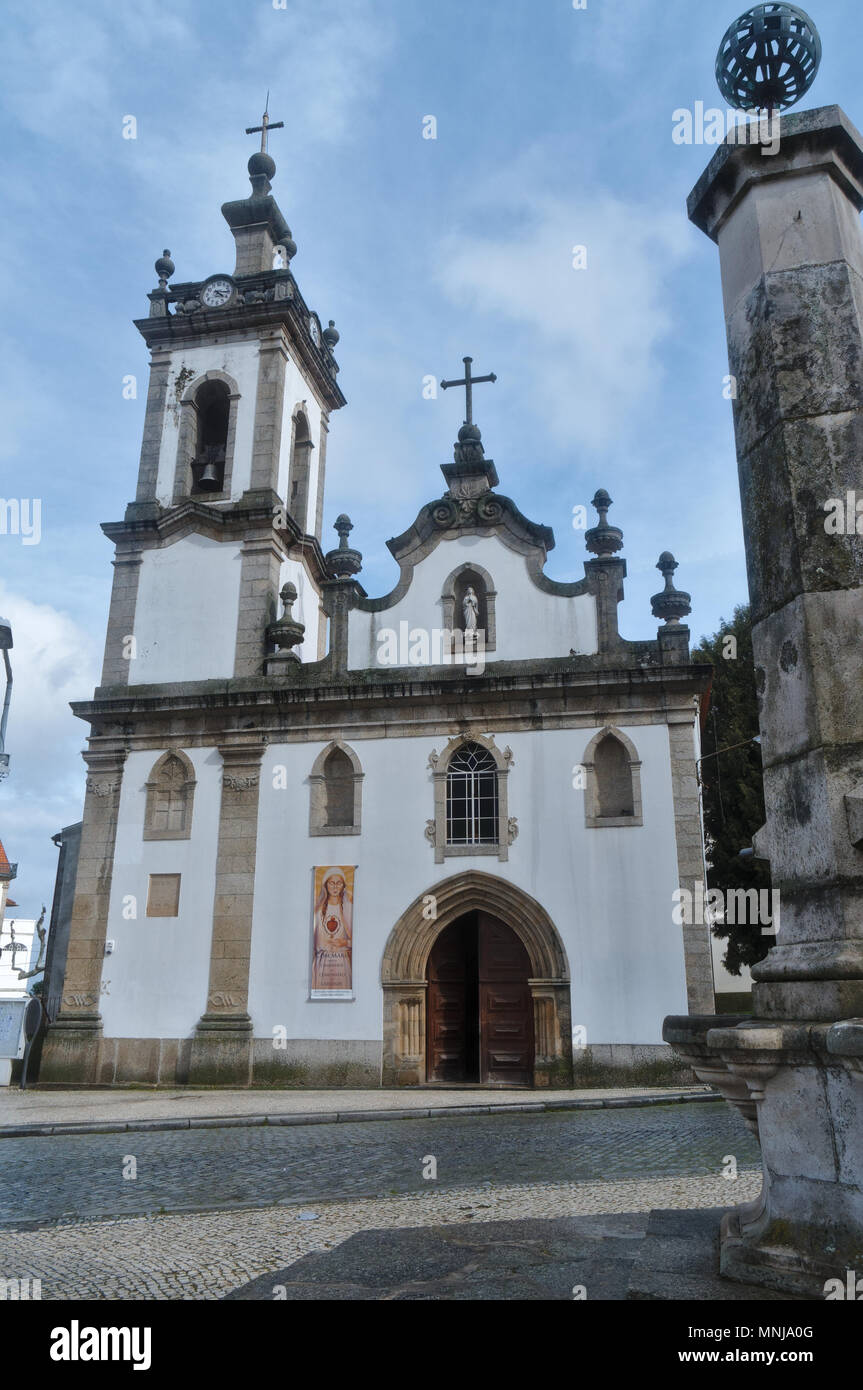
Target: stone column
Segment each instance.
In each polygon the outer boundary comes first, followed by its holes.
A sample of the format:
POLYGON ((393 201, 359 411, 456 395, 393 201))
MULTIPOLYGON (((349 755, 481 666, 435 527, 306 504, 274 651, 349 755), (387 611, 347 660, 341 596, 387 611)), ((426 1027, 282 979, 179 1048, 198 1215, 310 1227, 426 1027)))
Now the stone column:
POLYGON ((731 373, 736 382, 735 423, 765 775, 766 824, 755 845, 770 861, 781 908, 778 943, 754 971, 754 1022, 707 1032, 706 1044, 724 1064, 735 1087, 743 1080, 756 1107, 766 1183, 760 1204, 735 1211, 723 1223, 722 1270, 733 1277, 820 1298, 826 1280, 863 1267, 863 1096, 852 1075, 854 1058, 829 1046, 838 1022, 863 1015, 863 838, 856 813, 863 789, 863 682, 859 673, 863 625, 863 536, 856 533, 854 491, 863 484, 863 261, 863 140, 837 106, 782 117, 778 153, 756 145, 720 147, 689 199, 690 216, 719 246, 731 373), (826 525, 832 499, 849 500, 851 525, 832 535, 826 525))
POLYGON ((207 1005, 199 1022, 191 1050, 189 1084, 248 1085, 252 1077, 253 1024, 248 1012, 248 993, 254 896, 260 769, 264 746, 258 733, 237 734, 218 748, 223 760, 222 790, 207 1005))
POLYGON ((100 1053, 102 1022, 99 1006, 123 765, 127 755, 124 748, 92 748, 83 755, 88 767, 80 848, 60 1012, 45 1037, 40 1068, 40 1081, 94 1084, 100 1080, 100 1053))

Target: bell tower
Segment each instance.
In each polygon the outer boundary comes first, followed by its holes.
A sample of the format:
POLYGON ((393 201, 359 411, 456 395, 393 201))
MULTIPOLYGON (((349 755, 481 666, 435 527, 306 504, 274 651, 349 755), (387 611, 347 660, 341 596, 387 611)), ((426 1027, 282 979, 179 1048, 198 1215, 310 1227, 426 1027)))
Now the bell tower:
POLYGON ((267 149, 268 131, 281 126, 264 113, 262 124, 246 131, 261 134, 261 148, 249 158, 250 196, 223 204, 222 212, 235 240, 234 272, 217 271, 201 281, 169 284, 176 270, 168 250, 155 263, 159 284, 149 295, 149 316, 135 322, 151 353, 150 376, 136 495, 122 522, 102 527, 116 547, 115 575, 102 678, 103 686, 154 684, 214 678, 251 677, 264 673, 268 626, 277 616, 278 593, 286 582, 298 588, 298 619, 306 626, 300 659, 315 660, 323 655, 324 627, 319 586, 328 578, 320 545, 328 427, 331 413, 344 405, 334 352, 339 336, 331 319, 325 330, 303 299, 290 265, 298 249, 271 189, 277 166, 267 149), (200 622, 203 612, 219 614, 218 627, 200 622))

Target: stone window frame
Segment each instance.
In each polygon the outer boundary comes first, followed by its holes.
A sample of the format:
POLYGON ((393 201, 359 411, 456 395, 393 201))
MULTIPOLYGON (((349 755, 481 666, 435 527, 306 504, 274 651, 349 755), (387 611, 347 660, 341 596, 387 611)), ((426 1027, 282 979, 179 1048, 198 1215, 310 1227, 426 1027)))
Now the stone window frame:
POLYGON ((143 839, 147 841, 160 840, 178 840, 191 838, 196 778, 193 763, 181 749, 169 749, 157 759, 145 784, 147 794, 144 818, 143 839), (160 788, 159 776, 164 765, 172 759, 176 759, 185 767, 186 779, 183 787, 185 802, 183 825, 180 830, 161 830, 154 827, 153 821, 156 804, 156 793, 160 788))
POLYGON ((359 758, 352 748, 339 738, 330 742, 315 759, 309 778, 311 791, 310 802, 309 836, 319 836, 361 835, 362 787, 364 774, 359 758), (331 753, 337 749, 348 757, 353 769, 353 823, 348 826, 331 826, 327 824, 326 787, 325 765, 331 753))
POLYGON ((496 646, 496 616, 495 601, 497 596, 493 580, 488 571, 478 564, 471 562, 464 562, 455 568, 447 577, 442 588, 441 597, 443 629, 450 632, 463 629, 455 624, 455 610, 456 588, 459 578, 466 573, 472 573, 479 577, 482 582, 484 592, 486 619, 484 651, 494 651, 496 646))
POLYGON ((518 834, 517 820, 508 813, 508 774, 513 762, 512 750, 507 747, 503 752, 495 745, 494 736, 470 732, 457 735, 450 740, 440 755, 434 749, 429 758, 429 766, 433 776, 434 798, 434 817, 426 822, 425 835, 435 851, 435 863, 443 863, 447 858, 493 856, 500 862, 508 862, 509 848, 518 834), (446 825, 447 775, 450 762, 457 751, 467 743, 476 743, 491 754, 496 764, 498 795, 498 832, 497 843, 476 845, 451 845, 446 842, 446 825))
POLYGON ((179 909, 182 875, 176 872, 166 873, 153 873, 148 876, 148 886, 145 916, 149 918, 179 918, 179 909), (167 887, 169 883, 175 891, 172 895, 172 900, 169 906, 174 910, 156 910, 156 901, 160 892, 155 891, 157 882, 162 887, 167 887))
POLYGON ((175 504, 186 498, 208 501, 229 500, 231 496, 238 404, 242 397, 236 380, 221 370, 212 369, 194 378, 185 391, 180 402, 180 423, 175 472, 173 500, 175 504), (193 492, 191 466, 197 445, 198 418, 197 397, 203 386, 210 381, 219 381, 228 388, 229 410, 223 485, 219 492, 193 492))
POLYGON ((311 420, 307 401, 301 401, 296 403, 292 411, 289 461, 285 504, 287 512, 296 522, 304 534, 308 534, 308 516, 310 496, 312 453, 316 446, 312 437, 311 420), (301 516, 295 513, 292 503, 292 490, 295 477, 295 466, 298 461, 298 446, 306 452, 299 479, 304 482, 304 492, 299 494, 303 504, 301 516), (309 439, 297 445, 297 423, 300 416, 304 419, 309 439))
POLYGON ((586 747, 582 760, 585 771, 585 824, 587 828, 630 828, 643 826, 643 812, 641 786, 641 761, 634 743, 616 726, 606 725, 595 734, 586 747), (600 815, 600 804, 594 756, 599 744, 608 736, 615 738, 623 747, 628 759, 632 788, 633 816, 609 817, 600 815))

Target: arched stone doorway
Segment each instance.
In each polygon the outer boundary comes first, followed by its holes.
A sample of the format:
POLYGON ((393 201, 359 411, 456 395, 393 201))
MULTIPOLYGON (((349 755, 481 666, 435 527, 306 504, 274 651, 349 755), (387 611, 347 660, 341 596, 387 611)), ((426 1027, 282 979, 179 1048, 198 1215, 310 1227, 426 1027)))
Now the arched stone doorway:
POLYGON ((529 987, 533 1010, 533 1086, 562 1087, 572 1086, 572 1047, 569 973, 565 951, 556 928, 545 910, 531 897, 512 884, 488 874, 472 870, 453 876, 418 896, 394 926, 386 945, 382 965, 384 1008, 382 1085, 424 1085, 428 1077, 428 961, 437 938, 453 923, 471 913, 488 913, 514 932, 527 954, 530 966, 529 987))

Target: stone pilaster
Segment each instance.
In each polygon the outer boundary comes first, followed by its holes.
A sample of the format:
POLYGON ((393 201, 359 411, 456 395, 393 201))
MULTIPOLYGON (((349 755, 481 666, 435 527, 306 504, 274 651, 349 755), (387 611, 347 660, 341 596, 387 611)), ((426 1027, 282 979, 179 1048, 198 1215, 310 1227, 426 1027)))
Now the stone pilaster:
POLYGON ((254 898, 260 767, 265 745, 257 733, 232 735, 231 740, 219 746, 223 768, 210 965, 207 1003, 192 1043, 189 1078, 191 1084, 247 1085, 251 1082, 253 1027, 248 1011, 248 992, 254 898))
POLYGON ((140 458, 136 502, 143 503, 153 501, 156 497, 158 470, 163 432, 170 364, 170 353, 166 350, 154 349, 151 360, 150 375, 140 458))
POLYGON ((273 331, 272 336, 262 339, 259 351, 259 364, 252 451, 250 491, 268 488, 277 489, 281 443, 286 370, 288 350, 284 329, 280 326, 273 331))
MULTIPOLYGON (((693 904, 702 900, 706 889, 706 875, 701 810, 694 742, 694 721, 698 714, 682 711, 668 713, 668 726, 679 884, 693 904)), ((707 1015, 716 1012, 710 935, 708 923, 691 921, 682 925, 688 1008, 692 1014, 707 1015)))
POLYGON ((626 575, 626 561, 620 557, 604 557, 584 562, 585 574, 590 581, 596 598, 597 616, 597 643, 599 652, 612 651, 621 644, 618 622, 618 606, 624 597, 623 582, 626 575))
POLYGON ((357 581, 346 578, 328 580, 321 585, 322 595, 322 606, 329 619, 330 628, 329 649, 329 658, 333 672, 347 672, 348 666, 349 614, 359 598, 364 596, 364 591, 357 581))
POLYGON ((118 547, 113 563, 114 574, 104 653, 101 684, 105 686, 134 684, 134 677, 130 682, 130 675, 134 667, 134 648, 128 651, 126 639, 133 635, 142 557, 142 552, 136 545, 118 547))
POLYGON ((102 1024, 99 1003, 111 888, 118 812, 126 750, 119 747, 92 749, 83 754, 88 767, 80 848, 60 1012, 46 1035, 40 1069, 40 1080, 55 1082, 72 1081, 92 1084, 100 1079, 100 1051, 102 1024))
POLYGON ((236 677, 261 675, 265 654, 266 629, 278 616, 276 599, 279 591, 279 580, 283 552, 271 528, 268 534, 264 531, 245 540, 242 547, 238 622, 234 673, 236 677))

